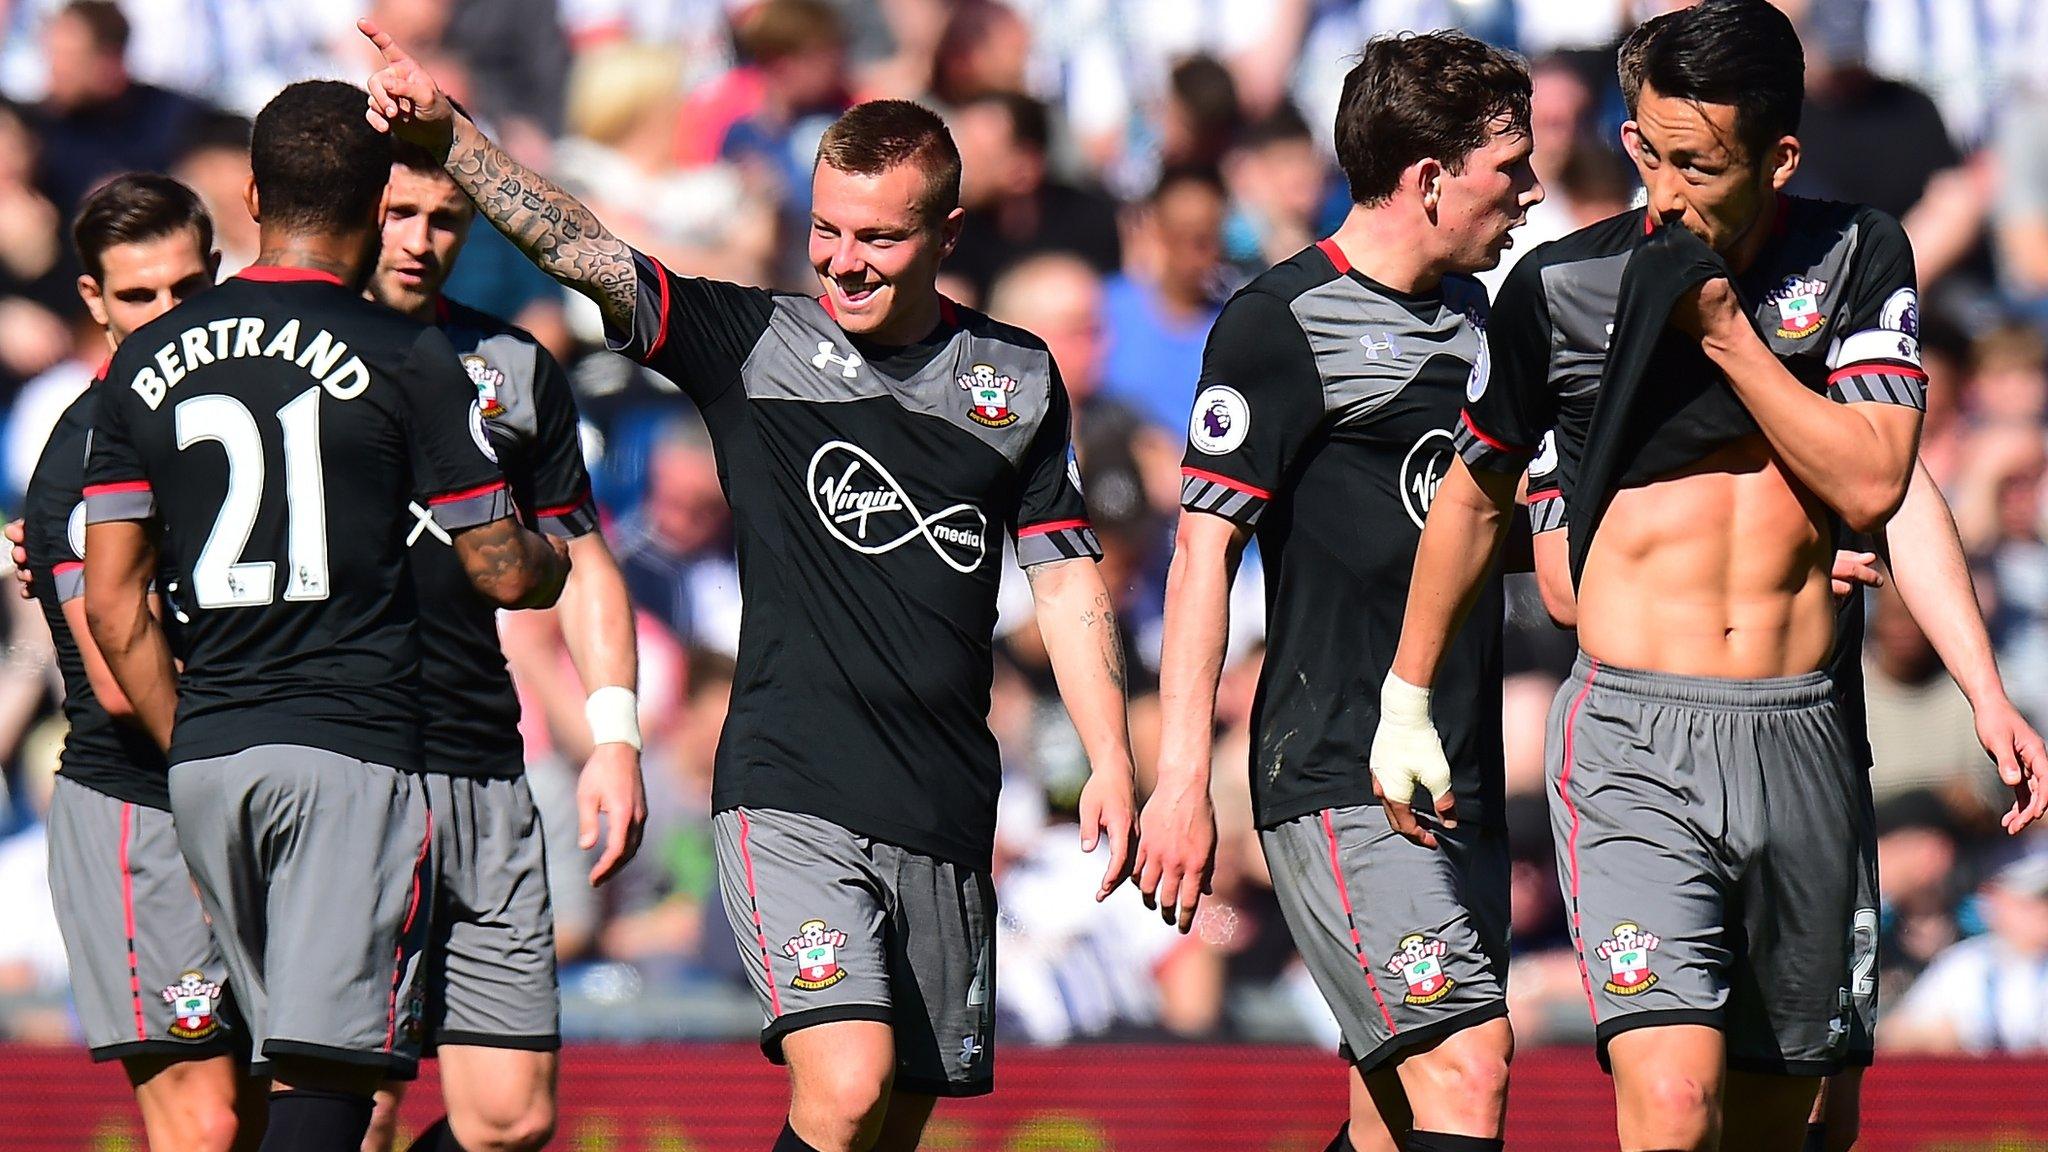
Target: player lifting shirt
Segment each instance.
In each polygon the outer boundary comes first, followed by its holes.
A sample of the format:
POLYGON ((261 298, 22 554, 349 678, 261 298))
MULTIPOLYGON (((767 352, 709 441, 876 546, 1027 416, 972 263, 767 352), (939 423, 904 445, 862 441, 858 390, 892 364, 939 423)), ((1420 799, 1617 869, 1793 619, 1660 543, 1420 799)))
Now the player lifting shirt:
POLYGON ((122 345, 101 385, 86 483, 86 610, 93 636, 144 726, 168 752, 173 819, 253 1035, 276 1084, 264 1149, 354 1150, 368 1122, 371 1090, 384 1071, 410 1068, 418 1040, 417 960, 425 919, 429 814, 414 773, 421 767, 416 601, 404 566, 409 500, 424 494, 480 591, 506 607, 552 603, 567 569, 561 554, 513 520, 503 475, 471 433, 477 393, 441 334, 359 298, 375 254, 389 145, 360 121, 362 90, 330 81, 289 86, 260 113, 253 132, 250 212, 262 224, 262 255, 244 273, 137 331, 122 345), (189 619, 180 674, 147 601, 160 550, 189 619))

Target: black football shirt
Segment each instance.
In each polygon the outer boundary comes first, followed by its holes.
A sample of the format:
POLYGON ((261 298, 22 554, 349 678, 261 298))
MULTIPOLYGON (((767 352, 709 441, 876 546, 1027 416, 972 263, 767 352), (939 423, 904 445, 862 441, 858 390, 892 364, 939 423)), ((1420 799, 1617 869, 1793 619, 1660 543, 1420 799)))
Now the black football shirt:
MULTIPOLYGON (((1267 647, 1254 704, 1251 768, 1256 821, 1265 828, 1327 808, 1375 804, 1367 759, 1378 721, 1377 701, 1399 640, 1417 544, 1430 502, 1454 458, 1452 428, 1481 354, 1487 297, 1477 281, 1455 276, 1427 294, 1398 293, 1351 268, 1338 247, 1327 240, 1264 272, 1229 300, 1210 333, 1184 457, 1182 507, 1254 528, 1265 573, 1267 647)), ((1434 718, 1451 766, 1458 818, 1499 826, 1504 773, 1500 717, 1503 593, 1497 566, 1470 617, 1447 651, 1434 696, 1434 718)))
MULTIPOLYGON (((525 770, 519 703, 499 642, 495 606, 476 593, 452 547, 452 535, 424 493, 412 502, 406 537, 420 605, 421 686, 427 771, 473 777, 514 778, 525 770)), ((510 487, 515 512, 526 526, 567 539, 596 530, 598 519, 581 450, 578 416, 570 386, 557 361, 525 331, 477 310, 444 299, 437 304, 436 325, 454 347, 472 385, 479 418, 469 426, 476 445, 499 464, 510 487)))
POLYGON ((181 586, 180 606, 189 617, 170 763, 225 755, 262 744, 303 744, 409 771, 421 768, 417 600, 405 563, 410 501, 419 494, 448 531, 458 531, 506 517, 511 500, 499 468, 479 445, 477 393, 444 335, 350 293, 336 278, 312 270, 258 266, 179 306, 128 337, 101 384, 85 492, 88 523, 148 519, 160 523, 163 564, 181 586))
POLYGON ((161 751, 140 725, 116 721, 94 695, 78 643, 62 610, 65 603, 82 596, 85 519, 83 484, 98 393, 89 389, 69 405, 51 432, 29 482, 24 501, 24 543, 35 578, 33 590, 50 631, 65 691, 64 712, 68 727, 60 762, 61 775, 116 799, 168 811, 167 763, 161 751))
POLYGON ((997 591, 1006 538, 1022 566, 1097 555, 1070 449, 1068 399, 1044 344, 1029 334, 949 303, 936 330, 910 347, 878 347, 846 335, 820 300, 673 275, 649 257, 637 256, 639 288, 631 332, 613 334, 612 345, 672 379, 697 404, 709 429, 733 519, 743 603, 734 697, 716 758, 713 808, 762 807, 815 815, 861 834, 981 870, 990 866, 1001 763, 988 725, 997 591))

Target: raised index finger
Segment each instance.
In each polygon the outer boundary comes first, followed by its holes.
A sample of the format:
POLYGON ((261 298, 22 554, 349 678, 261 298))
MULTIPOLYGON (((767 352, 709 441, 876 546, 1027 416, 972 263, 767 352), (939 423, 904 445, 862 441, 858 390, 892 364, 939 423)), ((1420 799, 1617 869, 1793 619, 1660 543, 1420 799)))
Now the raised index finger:
POLYGON ((357 21, 358 29, 378 48, 385 61, 390 64, 411 63, 411 57, 396 42, 389 33, 383 31, 372 18, 364 17, 357 21))

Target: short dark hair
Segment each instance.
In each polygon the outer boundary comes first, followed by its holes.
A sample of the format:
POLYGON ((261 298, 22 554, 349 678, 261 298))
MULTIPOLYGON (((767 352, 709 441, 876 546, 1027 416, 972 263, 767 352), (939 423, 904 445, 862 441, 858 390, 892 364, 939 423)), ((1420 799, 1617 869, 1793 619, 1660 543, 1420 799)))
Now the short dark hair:
POLYGON ((1629 32, 1618 48, 1616 58, 1617 76, 1628 116, 1632 118, 1635 114, 1642 79, 1643 61, 1651 41, 1676 14, 1674 11, 1657 16, 1637 26, 1629 32))
POLYGON ((364 114, 368 99, 364 90, 340 81, 316 80, 291 84, 265 105, 256 119, 251 140, 251 167, 264 219, 284 226, 337 233, 375 225, 375 211, 388 180, 392 153, 390 138, 368 125, 364 114))
POLYGON ((158 239, 190 227, 196 231, 202 257, 213 250, 213 222, 198 196, 183 183, 162 174, 136 172, 117 176, 92 193, 83 203, 72 226, 73 241, 82 266, 96 281, 104 277, 104 253, 115 246, 158 239))
POLYGON ((1760 159, 1773 141, 1798 131, 1804 95, 1804 54, 1791 19, 1765 0, 1707 0, 1695 7, 1675 12, 1650 35, 1642 53, 1640 82, 1653 86, 1660 94, 1692 102, 1732 106, 1736 111, 1735 132, 1752 158, 1760 159))
POLYGON ((918 207, 926 222, 941 220, 959 206, 961 167, 960 154, 943 120, 928 108, 909 100, 885 99, 858 103, 840 116, 823 134, 818 149, 817 161, 845 174, 876 175, 904 163, 917 163, 925 178, 926 186, 918 207))
POLYGON ((423 174, 437 175, 453 183, 453 178, 441 162, 437 160, 422 146, 407 141, 393 140, 390 158, 392 165, 423 174))
POLYGON ((120 5, 112 0, 72 0, 58 14, 77 19, 84 25, 96 49, 101 53, 124 56, 131 37, 131 26, 120 5))
POLYGON ((1531 82, 1525 65, 1518 56, 1456 31, 1377 37, 1366 45, 1357 64, 1345 78, 1335 123, 1336 150, 1354 203, 1378 206, 1394 195, 1404 171, 1417 162, 1433 157, 1452 173, 1460 172, 1469 156, 1488 142, 1503 119, 1506 134, 1530 135, 1531 82))
POLYGON ((1244 126, 1238 134, 1232 146, 1245 150, 1257 150, 1279 143, 1314 142, 1312 128, 1293 103, 1283 100, 1272 112, 1244 126))

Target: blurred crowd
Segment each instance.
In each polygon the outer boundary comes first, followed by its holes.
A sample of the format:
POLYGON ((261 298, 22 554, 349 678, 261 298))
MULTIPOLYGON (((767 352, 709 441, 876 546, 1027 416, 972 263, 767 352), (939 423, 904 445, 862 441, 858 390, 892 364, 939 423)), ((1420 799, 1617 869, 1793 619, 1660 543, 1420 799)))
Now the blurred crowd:
MULTIPOLYGON (((1156 663, 1184 431, 1207 329, 1233 286, 1330 230, 1348 206, 1331 157, 1330 122, 1348 55, 1373 34, 1456 26, 1523 52, 1534 70, 1535 165, 1548 190, 1509 256, 1630 206, 1638 184, 1619 146, 1613 45, 1669 0, 298 0, 0 0, 0 510, 14 508, 48 429, 107 352, 77 298, 67 216, 96 183, 123 169, 163 169, 190 183, 211 207, 228 272, 254 259, 256 231, 243 206, 248 116, 285 82, 315 75, 361 81, 375 65, 352 20, 374 14, 510 149, 581 196, 614 231, 677 271, 802 290, 809 169, 818 134, 852 100, 912 96, 943 111, 963 152, 966 232, 944 275, 948 294, 1044 337, 1075 400, 1077 449, 1127 647, 1141 778, 1157 739, 1156 663)), ((1806 37, 1809 92, 1795 192, 1867 203, 1902 218, 1917 250, 1930 404, 1922 453, 1954 507, 2011 694, 2039 725, 2048 719, 2048 9, 2037 0, 1784 0, 1806 37)), ((716 463, 705 431, 674 386, 603 350, 595 308, 566 295, 480 225, 447 293, 531 329, 572 372, 597 492, 638 609, 650 822, 641 855, 607 888, 588 888, 570 801, 583 732, 573 671, 545 612, 505 616, 505 645, 525 697, 529 771, 549 822, 551 876, 573 1035, 575 1006, 660 993, 712 1002, 743 986, 718 895, 709 818, 711 759, 731 683, 740 601, 716 463)), ((1006 585, 992 718, 1006 764, 995 877, 1002 907, 997 1006, 1005 1040, 1050 1043, 1096 1038, 1336 1038, 1336 1028, 1290 949, 1250 821, 1246 733, 1261 647, 1262 593, 1255 554, 1239 579, 1215 748, 1220 838, 1213 897, 1190 936, 1175 935, 1126 888, 1101 905, 1089 900, 1103 861, 1081 851, 1074 808, 1087 765, 1058 700, 1020 579, 1006 585)), ((1882 1045, 1925 1050, 2048 1050, 2048 838, 2006 838, 1996 820, 2008 803, 1978 746, 1969 707, 1896 595, 1876 589, 1866 652, 1882 882, 1882 1045)), ((55 670, 39 614, 8 596, 0 661, 0 917, 0 1031, 55 1040, 66 1036, 64 959, 47 898, 40 819, 62 735, 55 670)), ((1525 584, 1513 588, 1505 707, 1514 874, 1513 1021, 1523 1044, 1590 1035, 1557 889, 1541 781, 1543 712, 1574 651, 1525 584)), ((651 1032, 688 1026, 642 1012, 651 1032)))

